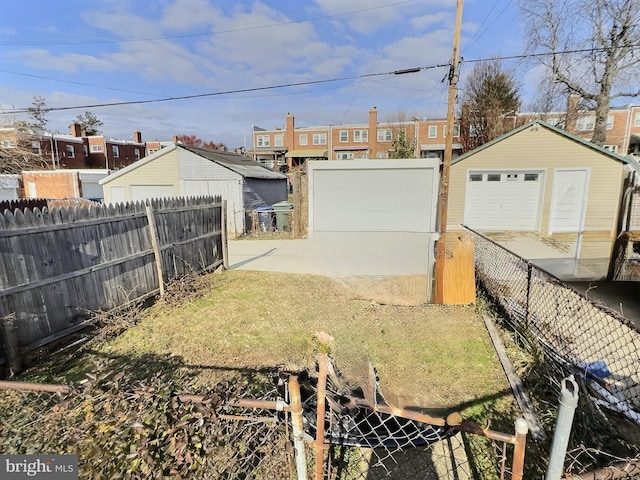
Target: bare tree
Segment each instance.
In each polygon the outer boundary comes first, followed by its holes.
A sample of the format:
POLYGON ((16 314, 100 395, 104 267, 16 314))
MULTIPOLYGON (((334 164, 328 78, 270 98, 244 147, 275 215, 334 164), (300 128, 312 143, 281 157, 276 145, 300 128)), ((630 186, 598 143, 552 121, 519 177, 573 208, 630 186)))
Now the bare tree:
POLYGON ((40 137, 33 131, 33 127, 26 122, 14 122, 11 127, 4 134, 0 142, 0 173, 19 173, 24 170, 47 168, 47 163, 41 155, 40 141, 40 137))
POLYGON ((500 61, 496 60, 477 63, 465 79, 462 97, 462 104, 460 114, 460 135, 464 151, 469 151, 515 128, 517 120, 517 112, 521 103, 517 83, 513 75, 502 68, 500 61))
POLYGON ((592 142, 601 145, 605 144, 607 120, 612 99, 623 97, 635 97, 640 95, 637 80, 640 64, 640 52, 636 51, 640 45, 640 2, 636 0, 593 0, 589 2, 574 0, 521 0, 521 9, 526 19, 530 48, 532 52, 547 54, 538 58, 549 70, 553 81, 566 87, 566 92, 578 94, 595 109, 595 123, 592 142), (635 77, 636 83, 630 84, 635 77))

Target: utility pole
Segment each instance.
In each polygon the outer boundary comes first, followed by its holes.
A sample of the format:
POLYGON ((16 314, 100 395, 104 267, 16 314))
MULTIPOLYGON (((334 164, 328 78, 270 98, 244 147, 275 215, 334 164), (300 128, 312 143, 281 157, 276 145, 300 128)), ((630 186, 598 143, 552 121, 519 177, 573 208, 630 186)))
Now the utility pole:
POLYGON ((438 207, 439 229, 440 237, 436 245, 435 266, 435 287, 434 304, 444 304, 444 271, 446 252, 446 246, 445 241, 447 225, 448 198, 450 169, 452 156, 453 134, 456 95, 459 70, 459 49, 463 4, 463 0, 457 0, 456 11, 456 21, 454 31, 453 48, 448 77, 449 82, 447 120, 447 129, 443 162, 441 175, 438 207))

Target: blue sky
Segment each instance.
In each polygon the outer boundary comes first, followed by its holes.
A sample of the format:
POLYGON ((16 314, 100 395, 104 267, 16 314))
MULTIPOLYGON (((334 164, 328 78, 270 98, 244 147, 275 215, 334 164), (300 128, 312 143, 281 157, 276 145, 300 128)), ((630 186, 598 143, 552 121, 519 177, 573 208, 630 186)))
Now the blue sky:
MULTIPOLYGON (((257 1, 235 0, 106 0, 101 2, 26 0, 4 4, 0 18, 0 110, 29 107, 35 94, 45 98, 48 107, 67 107, 195 95, 349 77, 443 64, 450 60, 456 0, 267 0, 257 1)), ((447 69, 436 68, 405 75, 385 75, 311 85, 158 103, 90 108, 104 123, 103 132, 111 137, 128 138, 138 128, 146 139, 170 139, 175 134, 190 134, 236 147, 249 142, 253 124, 269 129, 283 125, 287 111, 295 114, 297 126, 366 122, 369 108, 377 106, 380 121, 395 120, 401 111, 405 117, 445 116, 448 89, 443 81, 447 69)), ((526 45, 516 0, 468 0, 464 3, 461 53, 465 60, 522 54, 526 45)), ((525 108, 531 99, 537 78, 536 66, 505 62, 521 81, 525 108)), ((48 128, 67 133, 69 123, 86 109, 50 111, 48 128)), ((0 115, 0 122, 16 119, 16 115, 0 115)), ((463 64, 462 74, 471 70, 473 64, 463 64)))

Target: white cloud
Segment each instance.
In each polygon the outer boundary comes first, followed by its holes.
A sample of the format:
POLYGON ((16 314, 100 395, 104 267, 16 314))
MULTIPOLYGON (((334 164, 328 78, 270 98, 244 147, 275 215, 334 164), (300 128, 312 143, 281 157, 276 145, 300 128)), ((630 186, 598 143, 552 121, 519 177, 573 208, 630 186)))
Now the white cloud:
POLYGON ((450 27, 453 25, 454 17, 454 12, 439 12, 425 15, 418 17, 414 17, 410 19, 410 24, 414 29, 418 30, 422 30, 433 25, 450 27))

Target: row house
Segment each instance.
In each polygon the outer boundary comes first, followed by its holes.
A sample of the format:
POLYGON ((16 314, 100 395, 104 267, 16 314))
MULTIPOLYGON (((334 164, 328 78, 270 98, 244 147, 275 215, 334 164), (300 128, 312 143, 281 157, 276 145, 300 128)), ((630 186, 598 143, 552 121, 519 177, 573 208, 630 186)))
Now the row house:
MULTIPOLYGON (((629 155, 640 156, 640 106, 628 105, 620 107, 611 107, 607 120, 607 130, 604 148, 610 151, 624 156, 629 155)), ((595 111, 581 108, 579 104, 580 97, 572 94, 568 99, 566 111, 518 113, 519 123, 525 123, 531 120, 540 119, 550 124, 561 128, 577 136, 588 140, 592 138, 595 125, 595 111)))
POLYGON ((70 126, 71 134, 50 133, 40 129, 22 125, 0 128, 0 148, 7 149, 20 149, 38 157, 42 160, 42 168, 57 169, 91 169, 95 168, 113 170, 122 168, 146 156, 147 148, 140 131, 135 131, 131 139, 120 139, 108 138, 102 135, 90 136, 83 135, 80 125, 73 122, 70 126))
POLYGON ((134 131, 133 140, 108 138, 102 135, 83 136, 83 133, 79 124, 73 122, 70 126, 73 137, 83 138, 85 143, 85 147, 86 168, 103 168, 109 170, 117 170, 129 165, 138 160, 146 156, 146 146, 142 139, 142 135, 140 131, 134 131))
POLYGON ((50 133, 37 128, 22 126, 0 128, 0 148, 8 150, 21 150, 41 158, 43 167, 54 168, 81 168, 84 164, 84 140, 67 134, 50 133))
MULTIPOLYGON (((268 167, 278 169, 286 166, 290 168, 303 164, 307 160, 313 159, 332 160, 365 159, 389 159, 394 151, 393 142, 401 128, 415 147, 414 157, 427 158, 443 158, 445 148, 446 126, 446 119, 414 119, 403 122, 378 122, 378 110, 374 107, 369 110, 368 123, 338 126, 334 125, 307 127, 296 127, 294 115, 289 113, 286 118, 285 126, 271 130, 253 126, 253 149, 246 153, 255 160, 268 167)), ((456 156, 461 152, 462 146, 459 142, 459 126, 455 124, 453 152, 456 156)))

